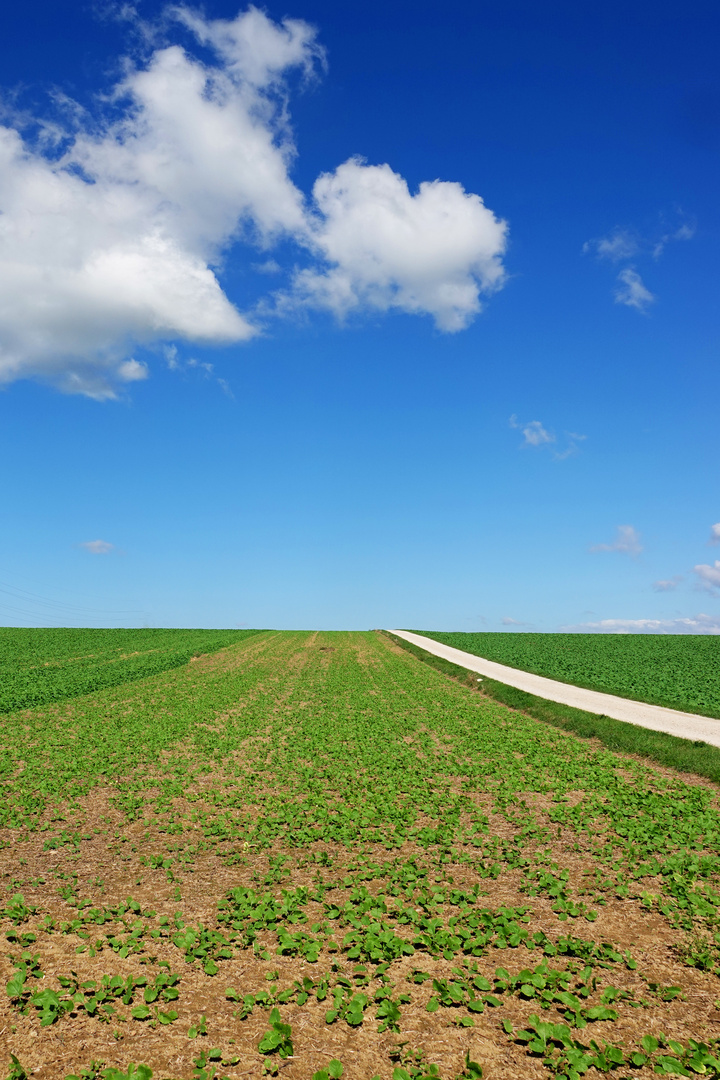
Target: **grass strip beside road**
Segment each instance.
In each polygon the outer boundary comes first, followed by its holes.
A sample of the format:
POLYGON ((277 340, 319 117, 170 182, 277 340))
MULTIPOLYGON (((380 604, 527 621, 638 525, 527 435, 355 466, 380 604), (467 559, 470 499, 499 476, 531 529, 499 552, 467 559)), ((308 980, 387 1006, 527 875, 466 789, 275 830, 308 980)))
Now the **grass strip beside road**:
POLYGON ((476 674, 443 658, 434 655, 403 639, 388 633, 393 642, 436 670, 473 688, 496 701, 536 719, 589 739, 596 738, 612 751, 640 755, 665 766, 720 782, 720 749, 703 742, 690 740, 647 729, 602 715, 594 714, 536 696, 486 677, 480 682, 476 674))

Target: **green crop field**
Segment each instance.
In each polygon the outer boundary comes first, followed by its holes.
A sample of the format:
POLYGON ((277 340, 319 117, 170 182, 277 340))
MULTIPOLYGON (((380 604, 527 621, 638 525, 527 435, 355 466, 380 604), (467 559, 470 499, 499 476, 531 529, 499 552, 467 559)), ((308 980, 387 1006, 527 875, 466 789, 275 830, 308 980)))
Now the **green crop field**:
POLYGON ((241 630, 91 629, 28 629, 0 628, 0 713, 59 701, 154 674, 186 663, 194 656, 213 651, 238 641, 258 631, 241 630))
POLYGON ((0 1077, 172 1080, 281 1076, 291 1080, 385 1080, 615 1077, 720 1076, 720 811, 717 786, 622 756, 522 715, 451 679, 398 648, 382 633, 291 633, 263 632, 180 667, 3 717, 0 744, 0 908, 5 992, 0 1003, 0 1077))
POLYGON ((415 631, 437 641, 499 663, 582 687, 713 717, 720 717, 720 636, 680 635, 642 635, 523 633, 445 633, 430 631, 415 631))

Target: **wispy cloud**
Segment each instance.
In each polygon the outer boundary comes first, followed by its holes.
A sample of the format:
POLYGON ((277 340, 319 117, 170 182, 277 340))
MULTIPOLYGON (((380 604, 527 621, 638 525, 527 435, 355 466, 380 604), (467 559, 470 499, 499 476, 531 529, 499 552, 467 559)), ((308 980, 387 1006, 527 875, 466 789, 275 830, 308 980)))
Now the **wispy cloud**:
POLYGON ((720 591, 720 561, 716 560, 713 565, 705 564, 699 564, 694 566, 693 571, 697 575, 699 587, 715 595, 720 591))
POLYGON ((631 258, 638 252, 640 245, 637 236, 626 229, 616 227, 608 236, 594 239, 586 242, 583 246, 583 253, 595 254, 599 258, 615 262, 631 258))
POLYGON ((206 361, 201 361, 193 356, 184 361, 176 345, 164 345, 162 350, 168 369, 175 372, 184 373, 195 370, 206 379, 211 379, 217 383, 223 393, 234 400, 234 395, 227 380, 214 374, 214 365, 206 361))
POLYGON ((562 632, 632 634, 689 634, 720 635, 720 618, 701 613, 691 617, 668 620, 652 619, 608 619, 565 626, 560 628, 562 632))
MULTIPOLYGON (((633 229, 617 226, 607 235, 589 240, 583 246, 583 253, 595 255, 597 259, 617 263, 635 261, 651 257, 655 260, 659 259, 670 242, 692 239, 696 231, 696 223, 678 209, 674 214, 675 222, 671 224, 662 219, 657 228, 644 235, 633 229)), ((634 265, 628 265, 618 273, 614 298, 616 303, 630 307, 645 314, 652 303, 656 302, 656 296, 648 289, 634 265)))
POLYGON ((696 222, 687 220, 682 222, 679 226, 661 236, 654 244, 652 252, 654 258, 658 259, 663 253, 667 244, 673 241, 686 241, 691 239, 695 236, 696 230, 696 222))
POLYGON ((510 617, 506 616, 501 619, 501 624, 505 626, 522 627, 530 627, 532 624, 514 619, 510 617))
POLYGON ((178 350, 176 345, 165 345, 162 350, 167 366, 169 370, 179 370, 181 365, 178 359, 178 350))
MULTIPOLYGON (((720 560, 716 560, 713 564, 696 564, 691 571, 696 577, 696 587, 715 595, 720 594, 720 560)), ((653 589, 658 592, 667 592, 676 589, 677 585, 684 580, 684 575, 678 574, 671 578, 658 580, 653 583, 653 589)), ((710 526, 710 535, 708 541, 708 545, 712 546, 720 544, 720 521, 710 526)))
POLYGON ((585 441, 588 436, 574 432, 566 432, 565 435, 567 442, 563 450, 554 451, 552 456, 556 460, 561 461, 576 454, 579 450, 579 443, 585 441))
POLYGON ((122 382, 130 382, 141 381, 147 379, 149 375, 148 367, 145 363, 139 362, 132 358, 120 363, 117 369, 117 377, 122 382))
POLYGON ((584 254, 594 255, 599 259, 614 262, 626 261, 639 256, 650 255, 657 260, 662 255, 668 244, 677 241, 687 241, 695 236, 697 229, 697 222, 681 210, 677 210, 670 216, 674 221, 668 222, 668 215, 662 215, 656 227, 649 230, 644 235, 635 229, 620 226, 616 226, 605 236, 594 238, 584 243, 582 250, 584 254))
POLYGON ((635 309, 643 313, 647 311, 650 305, 656 301, 656 297, 645 286, 640 276, 634 268, 628 267, 621 271, 617 277, 619 284, 614 293, 615 302, 635 309))
POLYGON ((232 400, 235 400, 235 396, 231 387, 228 382, 224 378, 218 377, 217 382, 220 387, 223 394, 232 400))
POLYGON ((191 369, 195 368, 204 372, 206 377, 209 377, 212 373, 214 369, 214 365, 212 363, 204 361, 200 361, 196 358, 192 357, 188 359, 186 366, 191 369))
POLYGON ((523 437, 523 442, 521 445, 525 447, 537 447, 554 443, 556 439, 555 435, 546 430, 542 423, 538 419, 524 423, 519 421, 517 415, 513 414, 509 420, 509 426, 514 429, 518 429, 522 431, 523 437))
POLYGON ((92 541, 81 542, 79 546, 83 548, 90 553, 94 555, 105 555, 114 550, 115 545, 107 541, 101 539, 91 540, 92 541))
POLYGON ((281 272, 282 268, 278 262, 274 259, 268 259, 260 263, 254 263, 252 268, 258 273, 273 275, 281 272))
POLYGON ((683 575, 676 575, 669 579, 663 579, 657 580, 651 585, 656 592, 665 592, 674 591, 683 580, 683 575))
POLYGON ((602 543, 594 545, 589 549, 593 552, 617 552, 634 556, 638 555, 643 549, 638 531, 631 525, 621 525, 617 527, 617 534, 615 540, 610 543, 602 543))
POLYGON ((574 432, 565 432, 562 450, 558 446, 558 440, 556 435, 545 428, 541 421, 537 420, 526 422, 519 421, 517 415, 513 414, 509 420, 509 426, 513 429, 520 430, 524 436, 520 448, 533 448, 550 447, 552 459, 560 461, 570 457, 578 451, 578 443, 584 441, 587 436, 574 432))

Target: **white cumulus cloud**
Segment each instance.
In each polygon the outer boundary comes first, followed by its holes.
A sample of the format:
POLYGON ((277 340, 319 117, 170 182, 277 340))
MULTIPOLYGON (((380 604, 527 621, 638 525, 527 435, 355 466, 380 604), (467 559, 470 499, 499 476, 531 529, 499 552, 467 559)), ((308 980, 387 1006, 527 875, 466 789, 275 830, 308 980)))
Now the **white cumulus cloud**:
POLYGON ((359 159, 350 159, 333 172, 319 176, 312 191, 318 213, 313 220, 313 239, 329 268, 300 270, 294 281, 294 298, 302 303, 328 309, 341 318, 358 307, 431 315, 440 330, 451 332, 463 329, 481 309, 480 294, 493 292, 503 284, 504 272, 500 258, 505 249, 507 226, 488 209, 478 195, 467 193, 459 183, 438 180, 421 183, 417 192, 411 193, 405 180, 387 165, 368 165, 359 159))
POLYGON ((617 279, 619 284, 615 291, 614 296, 616 303, 631 307, 641 312, 645 312, 653 302, 657 299, 645 286, 639 274, 633 268, 629 267, 619 272, 617 279))
POLYGON ((611 543, 603 543, 594 545, 589 549, 594 552, 617 552, 627 554, 634 556, 640 553, 643 549, 638 531, 631 525, 621 525, 617 527, 617 532, 615 540, 611 543))
MULTIPOLYGON (((18 130, 0 128, 0 374, 3 381, 24 376, 43 376, 65 390, 84 392, 94 397, 113 397, 115 383, 140 374, 126 357, 131 343, 178 337, 211 344, 248 339, 256 331, 226 298, 211 265, 243 223, 263 235, 303 226, 302 198, 287 176, 288 149, 277 143, 277 109, 272 98, 277 51, 295 36, 291 28, 275 26, 254 9, 236 20, 238 28, 261 21, 275 43, 260 79, 262 51, 254 64, 252 85, 229 63, 208 68, 175 45, 155 51, 146 67, 131 67, 114 95, 128 104, 124 116, 98 128, 84 115, 68 149, 58 160, 23 142, 18 130)), ((289 50, 291 60, 306 62, 297 48, 289 50)))
POLYGON ((711 525, 711 531, 709 543, 713 545, 720 543, 720 522, 711 525))
POLYGON ((287 117, 288 77, 294 70, 306 78, 325 64, 313 27, 297 19, 277 23, 252 6, 233 19, 210 19, 182 5, 166 10, 165 27, 182 25, 203 49, 202 59, 174 43, 157 44, 146 58, 125 59, 121 82, 99 98, 94 115, 69 102, 64 123, 37 117, 25 128, 23 117, 0 127, 0 383, 31 377, 99 399, 115 397, 119 388, 148 376, 147 368, 132 356, 135 347, 184 340, 214 345, 247 341, 260 331, 257 313, 239 311, 220 284, 224 261, 243 256, 261 277, 276 265, 268 253, 276 243, 292 240, 305 263, 277 308, 325 307, 341 317, 351 310, 396 310, 430 315, 443 331, 461 330, 480 309, 480 295, 501 287, 507 226, 460 184, 433 179, 413 193, 389 165, 366 165, 355 158, 317 180, 310 202, 289 177, 296 152, 287 117))
POLYGON ((93 555, 98 555, 108 554, 114 549, 114 545, 107 541, 100 539, 83 542, 79 545, 93 555))

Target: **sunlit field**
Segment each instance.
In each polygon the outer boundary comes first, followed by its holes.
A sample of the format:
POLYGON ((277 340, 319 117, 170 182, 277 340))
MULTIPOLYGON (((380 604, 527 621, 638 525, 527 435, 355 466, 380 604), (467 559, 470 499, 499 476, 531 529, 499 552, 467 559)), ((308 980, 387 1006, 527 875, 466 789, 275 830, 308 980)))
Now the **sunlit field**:
POLYGON ((1 897, 5 984, 0 1021, 0 1076, 201 1080, 282 1075, 286 1080, 563 1077, 720 1076, 719 817, 716 785, 611 751, 509 709, 420 662, 381 633, 249 632, 217 651, 218 641, 195 642, 189 658, 89 693, 72 695, 2 716, 1 897))

